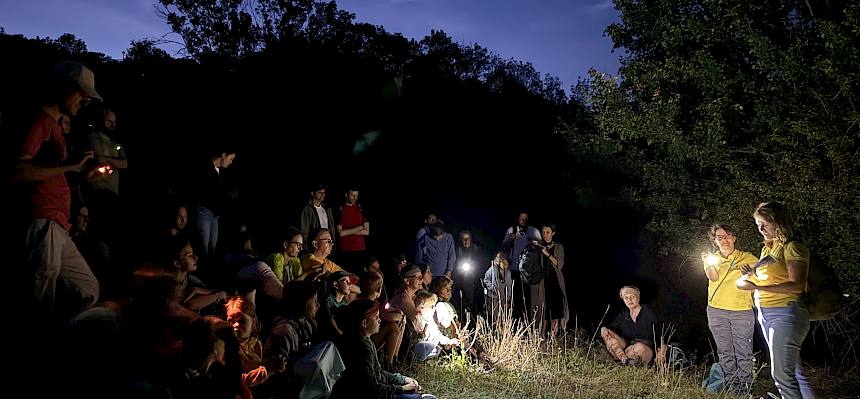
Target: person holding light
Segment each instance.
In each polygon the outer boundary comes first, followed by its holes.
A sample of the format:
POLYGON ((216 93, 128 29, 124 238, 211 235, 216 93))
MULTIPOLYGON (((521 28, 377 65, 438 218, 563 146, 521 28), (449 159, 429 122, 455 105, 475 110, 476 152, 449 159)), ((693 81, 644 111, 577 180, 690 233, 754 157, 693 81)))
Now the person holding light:
POLYGON ((733 282, 742 276, 741 265, 754 265, 758 259, 751 253, 739 250, 735 247, 736 237, 734 229, 724 224, 714 224, 709 231, 709 237, 712 245, 717 249, 716 253, 703 254, 704 271, 708 279, 708 303, 707 310, 708 324, 716 345, 719 362, 725 374, 725 387, 736 394, 743 396, 749 392, 752 381, 753 361, 753 340, 755 318, 752 308, 752 297, 749 292, 738 289, 733 282))
POLYGON ((769 350, 772 377, 783 399, 812 398, 816 397, 801 364, 800 351, 804 339, 810 328, 809 313, 799 300, 802 293, 806 290, 810 253, 805 245, 795 239, 793 223, 787 208, 782 203, 770 202, 758 205, 753 215, 759 231, 765 240, 759 259, 771 257, 775 260, 757 267, 742 266, 743 277, 737 280, 736 285, 741 290, 754 291, 754 303, 758 310, 758 321, 769 350))

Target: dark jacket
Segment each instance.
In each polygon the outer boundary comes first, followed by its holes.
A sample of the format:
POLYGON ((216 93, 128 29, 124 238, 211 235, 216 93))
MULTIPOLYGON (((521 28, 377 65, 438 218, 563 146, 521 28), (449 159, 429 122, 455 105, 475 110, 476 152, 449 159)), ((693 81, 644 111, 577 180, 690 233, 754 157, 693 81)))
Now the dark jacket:
POLYGON ((330 398, 334 399, 343 398, 353 398, 357 395, 363 398, 373 398, 386 399, 393 398, 395 393, 403 393, 402 387, 405 383, 405 378, 401 374, 384 371, 379 362, 376 349, 372 341, 367 337, 357 332, 348 332, 339 337, 336 342, 337 347, 344 362, 345 370, 334 386, 330 398))

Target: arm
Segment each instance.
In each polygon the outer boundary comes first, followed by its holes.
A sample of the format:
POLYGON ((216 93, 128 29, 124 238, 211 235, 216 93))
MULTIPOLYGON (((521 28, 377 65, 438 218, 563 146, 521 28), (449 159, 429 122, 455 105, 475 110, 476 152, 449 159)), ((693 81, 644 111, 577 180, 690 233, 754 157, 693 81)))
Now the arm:
POLYGON ((55 176, 62 175, 68 172, 78 172, 82 171, 87 161, 93 157, 93 151, 84 152, 84 158, 77 163, 68 165, 39 165, 34 162, 31 154, 21 154, 12 177, 12 181, 21 181, 25 182, 40 181, 55 176))
POLYGON ((715 282, 719 279, 717 268, 713 266, 706 266, 705 273, 708 279, 715 282))
MULTIPOLYGON (((559 248, 559 244, 554 244, 552 249, 553 253, 551 253, 545 246, 542 250, 543 255, 547 257, 553 267, 560 269, 560 265, 562 265, 559 258, 554 255, 559 248)), ((562 259, 563 261, 563 249, 562 252, 562 259)))
POLYGON ((313 215, 309 212, 309 208, 306 204, 302 211, 300 218, 300 230, 303 236, 304 242, 308 243, 308 235, 311 223, 311 218, 313 215))
POLYGON ((448 244, 448 250, 446 267, 445 274, 450 279, 456 262, 456 254, 454 248, 455 246, 453 238, 450 234, 446 235, 446 240, 448 244))
POLYGON ((362 226, 358 226, 347 229, 343 229, 342 225, 338 224, 337 227, 338 232, 341 237, 351 235, 368 235, 366 234, 360 234, 364 227, 362 226))
POLYGON ((799 294, 804 292, 806 288, 807 274, 807 262, 799 260, 791 260, 786 262, 788 274, 788 282, 765 286, 759 285, 749 281, 745 281, 743 286, 738 283, 738 288, 745 290, 757 289, 768 292, 788 294, 799 294))
POLYGON ((122 159, 111 157, 104 157, 100 158, 100 162, 109 163, 113 168, 118 169, 124 169, 128 168, 128 163, 127 159, 122 159))
POLYGON ((223 291, 212 291, 206 292, 194 291, 183 303, 184 305, 196 312, 214 303, 218 300, 226 299, 226 293, 223 291))

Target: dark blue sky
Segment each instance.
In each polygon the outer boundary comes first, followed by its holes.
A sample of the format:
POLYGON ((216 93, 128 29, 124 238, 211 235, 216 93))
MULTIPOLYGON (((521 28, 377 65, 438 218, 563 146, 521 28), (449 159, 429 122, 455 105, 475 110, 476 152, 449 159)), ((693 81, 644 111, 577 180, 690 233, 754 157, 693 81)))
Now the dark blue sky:
MULTIPOLYGON (((567 88, 592 67, 613 74, 617 72, 619 52, 611 53, 611 41, 602 35, 604 28, 618 16, 608 0, 340 0, 339 7, 355 13, 357 20, 383 26, 390 32, 400 32, 405 36, 419 39, 429 33, 430 29, 442 29, 460 43, 479 43, 504 57, 532 62, 538 71, 559 76, 567 88)), ((57 37, 64 33, 72 33, 86 42, 90 51, 102 52, 118 59, 133 40, 150 37, 160 37, 170 32, 168 27, 154 12, 155 0, 0 0, 0 25, 10 34, 23 34, 28 37, 41 36, 57 37)), ((171 52, 177 47, 164 46, 171 52)), ((174 35, 169 35, 174 41, 179 38, 174 35)))

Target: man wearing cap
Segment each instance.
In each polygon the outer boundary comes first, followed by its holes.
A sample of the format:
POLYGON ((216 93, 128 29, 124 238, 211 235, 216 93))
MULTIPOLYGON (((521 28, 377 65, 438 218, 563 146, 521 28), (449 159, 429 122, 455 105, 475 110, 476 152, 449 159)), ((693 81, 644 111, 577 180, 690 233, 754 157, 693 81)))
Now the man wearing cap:
MULTIPOLYGON (((318 229, 327 229, 330 231, 335 231, 335 220, 331 208, 327 207, 323 202, 326 196, 326 187, 320 183, 312 190, 310 199, 303 209, 300 219, 300 226, 305 242, 309 242, 308 234, 311 230, 318 229)), ((332 249, 334 249, 336 243, 334 235, 331 236, 332 244, 332 249)))
POLYGON ((318 316, 318 323, 324 340, 332 340, 343 333, 334 319, 334 315, 337 309, 348 304, 347 296, 350 294, 350 278, 356 275, 342 270, 330 274, 327 280, 330 285, 330 289, 324 303, 318 316))
POLYGON ((348 305, 349 312, 344 312, 342 320, 344 332, 335 342, 344 361, 345 369, 333 388, 330 398, 335 399, 356 397, 357 392, 362 397, 388 399, 436 399, 433 395, 416 393, 422 389, 419 383, 413 378, 383 370, 379 362, 376 347, 369 338, 379 331, 381 322, 379 302, 367 299, 358 299, 348 305))
POLYGON ((56 67, 44 98, 42 111, 27 133, 13 179, 34 184, 31 191, 32 220, 27 232, 26 247, 27 261, 34 273, 34 300, 43 311, 55 312, 57 280, 61 278, 62 284, 75 297, 75 301, 62 303, 63 311, 76 313, 96 303, 99 293, 99 283, 69 236, 71 191, 65 176, 66 172, 81 172, 93 156, 92 151, 83 153, 73 163, 69 163, 66 143, 61 123, 63 118, 74 118, 89 99, 102 100, 94 88, 94 73, 78 62, 64 62, 56 67))

